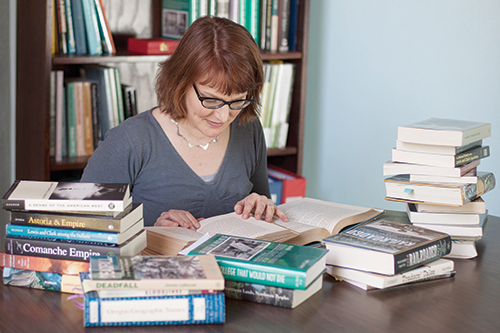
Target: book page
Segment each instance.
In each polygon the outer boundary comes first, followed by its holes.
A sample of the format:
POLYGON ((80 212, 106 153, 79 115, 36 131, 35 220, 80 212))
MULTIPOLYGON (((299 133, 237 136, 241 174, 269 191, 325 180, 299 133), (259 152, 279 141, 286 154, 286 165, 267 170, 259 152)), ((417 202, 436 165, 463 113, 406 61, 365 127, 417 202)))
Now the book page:
POLYGON ((255 238, 272 233, 286 231, 286 229, 278 225, 261 220, 257 220, 251 217, 245 221, 241 216, 233 213, 223 215, 217 216, 206 219, 200 222, 201 227, 197 231, 201 233, 207 233, 212 236, 218 233, 242 237, 255 238))
MULTIPOLYGON (((363 214, 375 210, 368 208, 355 206, 329 202, 310 198, 304 198, 296 201, 280 205, 279 207, 286 215, 290 222, 283 222, 279 219, 274 222, 292 230, 300 232, 314 228, 325 228, 332 234, 336 225, 340 222, 350 218, 354 218, 353 223, 361 222, 369 218, 363 214)), ((375 211, 374 214, 369 214, 375 216, 382 212, 375 211)), ((350 222, 348 224, 354 224, 350 222)))
POLYGON ((154 232, 161 235, 174 238, 187 242, 195 241, 201 237, 202 237, 202 234, 192 230, 186 228, 178 227, 165 227, 160 226, 156 227, 144 227, 148 231, 154 232))

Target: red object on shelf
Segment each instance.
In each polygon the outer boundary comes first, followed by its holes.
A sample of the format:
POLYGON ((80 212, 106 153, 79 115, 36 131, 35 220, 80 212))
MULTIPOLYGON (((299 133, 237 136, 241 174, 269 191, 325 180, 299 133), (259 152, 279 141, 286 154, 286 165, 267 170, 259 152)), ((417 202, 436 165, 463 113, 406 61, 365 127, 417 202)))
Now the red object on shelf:
POLYGON ((283 182, 282 188, 281 199, 281 203, 285 203, 305 197, 306 193, 306 178, 299 175, 273 165, 268 165, 268 175, 283 182))
POLYGON ((153 55, 167 55, 173 53, 177 46, 179 40, 170 39, 164 38, 152 38, 146 39, 128 38, 128 51, 132 53, 140 54, 153 55))

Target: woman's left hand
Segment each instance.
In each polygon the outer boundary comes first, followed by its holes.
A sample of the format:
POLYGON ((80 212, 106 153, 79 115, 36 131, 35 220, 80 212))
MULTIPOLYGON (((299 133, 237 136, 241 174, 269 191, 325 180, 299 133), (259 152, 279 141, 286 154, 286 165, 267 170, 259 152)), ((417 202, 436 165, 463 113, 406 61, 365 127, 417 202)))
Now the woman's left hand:
POLYGON ((288 222, 288 220, 283 212, 274 204, 272 200, 268 198, 264 195, 260 195, 256 193, 252 193, 245 198, 237 203, 234 207, 236 214, 241 215, 243 219, 248 219, 252 213, 255 219, 259 220, 263 218, 268 222, 272 221, 274 215, 278 216, 283 222, 288 222))

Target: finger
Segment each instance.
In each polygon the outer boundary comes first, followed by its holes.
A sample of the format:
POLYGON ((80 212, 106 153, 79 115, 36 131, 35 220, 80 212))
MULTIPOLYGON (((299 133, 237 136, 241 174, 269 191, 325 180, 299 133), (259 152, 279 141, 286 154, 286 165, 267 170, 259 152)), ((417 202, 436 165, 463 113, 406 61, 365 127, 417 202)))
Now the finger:
POLYGON ((275 212, 274 214, 280 218, 283 222, 289 222, 288 218, 286 216, 283 211, 282 211, 277 207, 276 206, 275 212))
POLYGON ((239 215, 242 214, 244 205, 244 200, 241 200, 235 204, 234 209, 235 213, 239 215))
POLYGON ((254 214, 255 219, 259 220, 263 218, 267 220, 267 214, 271 214, 271 219, 274 213, 274 209, 273 208, 274 204, 271 203, 269 207, 268 202, 269 201, 266 196, 264 200, 262 200, 262 198, 255 203, 254 214), (266 214, 266 216, 263 215, 266 214))
POLYGON ((181 211, 171 211, 171 219, 178 223, 181 226, 188 229, 195 230, 199 228, 199 224, 196 220, 189 212, 181 211))
POLYGON ((159 217, 155 223, 154 226, 158 226, 173 227, 178 227, 179 225, 179 224, 175 222, 170 220, 167 218, 162 214, 163 215, 159 217))
MULTIPOLYGON (((242 218, 244 219, 248 219, 250 216, 256 205, 256 197, 251 195, 246 198, 243 201, 244 207, 243 205, 242 218)), ((262 214, 263 210, 262 208, 260 213, 262 214)))
POLYGON ((271 222, 275 214, 276 210, 276 206, 273 204, 267 204, 265 215, 265 221, 270 222, 271 222))

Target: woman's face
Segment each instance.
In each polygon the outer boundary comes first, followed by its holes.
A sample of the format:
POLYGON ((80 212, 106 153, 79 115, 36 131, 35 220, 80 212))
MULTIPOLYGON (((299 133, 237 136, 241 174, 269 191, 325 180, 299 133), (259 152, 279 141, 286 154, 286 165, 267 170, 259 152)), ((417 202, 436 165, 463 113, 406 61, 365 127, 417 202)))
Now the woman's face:
MULTIPOLYGON (((197 83, 193 86, 191 86, 186 95, 187 121, 190 129, 194 129, 205 136, 211 138, 217 137, 229 126, 242 110, 231 110, 227 104, 217 109, 208 109, 203 106, 200 101, 194 87, 195 86, 198 92, 200 97, 216 98, 226 101, 232 101, 246 99, 247 93, 227 95, 223 94, 208 86, 197 83)), ((200 135, 195 132, 191 135, 200 135)))

